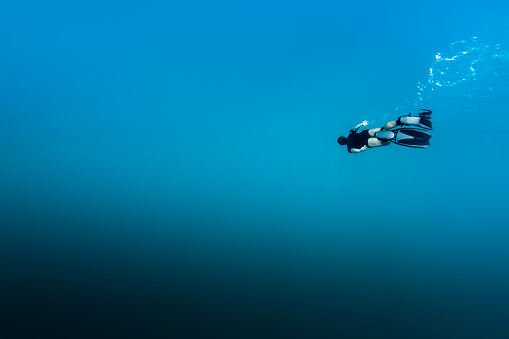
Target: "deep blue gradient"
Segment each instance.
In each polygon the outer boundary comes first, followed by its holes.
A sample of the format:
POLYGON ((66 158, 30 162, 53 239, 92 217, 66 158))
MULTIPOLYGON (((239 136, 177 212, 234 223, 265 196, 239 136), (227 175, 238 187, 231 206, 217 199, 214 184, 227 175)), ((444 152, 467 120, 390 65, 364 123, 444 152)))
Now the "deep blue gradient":
POLYGON ((508 161, 509 30, 507 1, 489 2, 324 2, 157 2, 56 2, 11 1, 0 5, 0 311, 0 337, 29 337, 246 338, 470 338, 504 338, 509 336, 508 161), (403 113, 416 112, 420 107, 433 110, 434 129, 431 148, 420 150, 393 145, 352 156, 336 143, 336 138, 367 118, 374 128, 403 113), (459 57, 476 67, 476 79, 464 65, 455 63, 440 76, 436 54, 450 58, 464 47, 450 44, 463 40, 483 53, 459 57), (459 80, 455 86, 438 86, 437 79, 459 80))

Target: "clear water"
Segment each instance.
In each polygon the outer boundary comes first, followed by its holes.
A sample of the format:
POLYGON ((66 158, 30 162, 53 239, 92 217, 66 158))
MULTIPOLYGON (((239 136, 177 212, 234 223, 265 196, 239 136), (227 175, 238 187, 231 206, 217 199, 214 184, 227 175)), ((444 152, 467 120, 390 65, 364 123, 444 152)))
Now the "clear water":
POLYGON ((507 220, 507 156, 509 37, 507 2, 364 2, 347 4, 331 2, 142 2, 24 2, 3 3, 0 8, 0 201, 1 337, 92 337, 375 338, 506 338, 509 333, 509 260, 507 220), (423 150, 392 145, 353 156, 336 143, 337 137, 365 119, 371 127, 422 108, 433 109, 434 130, 430 148, 423 150))

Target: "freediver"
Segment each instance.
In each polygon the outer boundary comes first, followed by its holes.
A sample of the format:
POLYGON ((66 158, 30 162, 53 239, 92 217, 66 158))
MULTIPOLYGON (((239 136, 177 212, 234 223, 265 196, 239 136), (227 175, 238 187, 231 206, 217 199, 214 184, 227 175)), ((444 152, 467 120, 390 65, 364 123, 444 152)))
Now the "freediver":
POLYGON ((429 146, 429 140, 431 137, 432 124, 431 126, 431 110, 421 109, 418 116, 413 116, 409 115, 399 117, 397 120, 388 122, 382 128, 367 129, 357 134, 357 130, 361 127, 368 125, 368 121, 364 121, 351 129, 348 137, 340 136, 337 141, 341 145, 346 145, 349 153, 359 153, 364 151, 369 148, 384 146, 394 143, 404 146, 416 148, 425 148, 429 146))

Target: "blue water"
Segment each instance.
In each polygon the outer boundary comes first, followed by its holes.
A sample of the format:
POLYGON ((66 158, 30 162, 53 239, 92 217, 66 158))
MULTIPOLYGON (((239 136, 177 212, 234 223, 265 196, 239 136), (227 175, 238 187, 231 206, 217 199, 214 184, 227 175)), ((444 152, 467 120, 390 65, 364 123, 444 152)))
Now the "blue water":
POLYGON ((505 2, 349 2, 181 2, 43 2, 19 1, 0 5, 0 262, 1 318, 0 337, 270 338, 505 338, 509 336, 509 235, 507 218, 508 164, 506 128, 509 124, 509 4, 505 2), (416 113, 421 107, 433 110, 434 129, 430 148, 423 150, 393 145, 352 155, 336 143, 337 138, 365 119, 375 128, 401 114, 416 113))

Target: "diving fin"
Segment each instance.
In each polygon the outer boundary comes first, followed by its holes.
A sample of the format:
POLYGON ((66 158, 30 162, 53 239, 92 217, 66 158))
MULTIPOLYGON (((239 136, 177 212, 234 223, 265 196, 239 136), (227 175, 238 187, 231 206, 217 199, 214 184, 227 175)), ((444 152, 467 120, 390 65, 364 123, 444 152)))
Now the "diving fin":
POLYGON ((382 141, 390 141, 394 139, 396 135, 393 131, 389 130, 381 130, 377 132, 376 131, 375 137, 382 141))
POLYGON ((396 144, 408 147, 421 148, 426 148, 430 146, 430 142, 429 141, 431 137, 431 133, 429 130, 425 130, 412 128, 402 128, 397 131, 395 138, 391 141, 396 144))
POLYGON ((431 115, 432 111, 427 109, 421 109, 418 114, 420 117, 424 117, 428 119, 431 119, 431 115))
POLYGON ((396 144, 403 146, 417 148, 426 148, 430 145, 429 141, 431 137, 431 131, 414 128, 405 128, 407 127, 397 129, 380 131, 375 134, 377 138, 383 141, 390 141, 396 144))
POLYGON ((428 130, 432 130, 431 118, 430 113, 431 115, 431 111, 427 110, 425 110, 430 112, 425 112, 419 113, 419 116, 414 117, 409 115, 407 116, 403 116, 398 119, 398 125, 413 126, 417 128, 420 128, 428 130))

